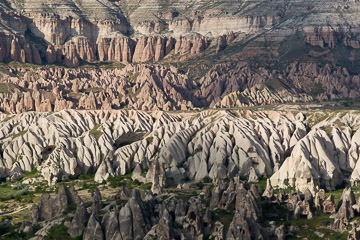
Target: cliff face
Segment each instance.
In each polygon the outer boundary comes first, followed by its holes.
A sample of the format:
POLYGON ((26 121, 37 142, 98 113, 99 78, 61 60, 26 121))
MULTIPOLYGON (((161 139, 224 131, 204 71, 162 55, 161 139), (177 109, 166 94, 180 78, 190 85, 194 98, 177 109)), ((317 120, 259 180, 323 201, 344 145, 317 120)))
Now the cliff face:
MULTIPOLYGON (((174 38, 170 36, 141 36, 135 39, 124 36, 114 37, 102 37, 98 39, 96 43, 92 42, 89 38, 82 36, 77 36, 72 38, 63 45, 47 45, 43 59, 41 56, 37 47, 34 43, 27 43, 24 38, 19 38, 15 36, 4 34, 0 44, 0 62, 8 59, 17 61, 23 63, 29 63, 42 64, 43 62, 52 64, 53 63, 63 64, 69 67, 78 67, 81 61, 91 63, 97 61, 108 61, 125 63, 138 62, 157 62, 170 55, 186 55, 186 57, 193 57, 197 56, 209 47, 212 39, 199 35, 191 35, 174 38)), ((57 36, 55 41, 59 40, 57 36)))
POLYGON ((5 84, 9 89, 0 93, 2 111, 15 112, 72 109, 106 109, 128 107, 143 109, 179 110, 200 107, 217 107, 246 106, 279 103, 359 97, 360 25, 359 8, 356 2, 336 3, 330 0, 285 4, 280 1, 241 2, 235 1, 220 2, 215 4, 210 1, 193 1, 173 0, 164 2, 159 0, 143 1, 101 1, 65 1, 59 0, 55 3, 28 0, 21 2, 9 0, 6 6, 0 7, 0 18, 3 24, 0 28, 0 62, 8 63, 12 61, 40 65, 28 67, 16 65, 6 66, 0 84, 5 84), (46 69, 40 66, 44 64, 53 64, 63 67, 46 69), (95 69, 99 66, 113 66, 117 69, 95 69), (68 69, 63 66, 74 68, 85 65, 85 69, 68 69))
MULTIPOLYGON (((58 1, 54 4, 46 2, 28 0, 21 2, 8 0, 8 7, 0 7, 0 15, 4 25, 0 30, 2 35, 0 45, 0 62, 8 59, 29 63, 57 63, 76 68, 81 62, 112 61, 125 63, 136 62, 157 62, 165 58, 170 59, 180 55, 177 60, 183 61, 203 54, 213 54, 212 48, 215 47, 217 54, 233 41, 243 41, 247 44, 259 41, 267 45, 266 35, 272 36, 271 42, 280 42, 298 31, 304 33, 301 40, 313 46, 332 49, 341 44, 355 49, 359 48, 359 31, 360 21, 357 17, 359 8, 355 2, 338 3, 328 0, 287 5, 279 1, 248 2, 228 1, 215 4, 209 1, 192 1, 174 0, 165 2, 161 1, 139 1, 135 3, 131 1, 104 1, 100 3, 93 1, 58 1), (224 41, 224 35, 226 39, 231 41, 224 41)), ((259 44, 252 44, 256 51, 246 52, 243 54, 248 56, 259 51, 259 44)), ((241 52, 240 48, 235 51, 241 52)))

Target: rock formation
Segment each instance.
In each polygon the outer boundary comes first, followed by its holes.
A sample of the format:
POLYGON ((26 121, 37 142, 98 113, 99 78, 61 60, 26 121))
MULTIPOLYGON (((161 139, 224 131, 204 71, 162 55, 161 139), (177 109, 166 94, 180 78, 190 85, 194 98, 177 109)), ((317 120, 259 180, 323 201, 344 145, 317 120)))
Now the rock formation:
MULTIPOLYGON (((198 181, 208 178, 217 180, 232 178, 237 175, 251 179, 257 179, 272 175, 264 195, 272 201, 281 201, 281 194, 275 195, 271 189, 293 187, 307 194, 306 201, 311 202, 313 197, 320 209, 328 200, 315 189, 323 187, 329 191, 354 178, 354 174, 343 176, 343 168, 347 171, 356 171, 356 165, 352 163, 353 155, 346 153, 357 146, 355 141, 351 146, 351 136, 349 130, 357 127, 359 116, 353 113, 332 115, 309 130, 304 127, 320 116, 316 113, 307 113, 306 119, 301 113, 295 116, 291 113, 236 111, 205 111, 197 115, 190 113, 185 117, 161 112, 148 113, 131 110, 108 110, 86 111, 63 110, 54 114, 29 112, 9 117, 3 115, 5 120, 0 123, 0 139, 2 146, 1 176, 16 179, 21 178, 24 173, 37 168, 48 183, 53 185, 64 177, 95 173, 95 181, 102 182, 113 176, 122 175, 135 171, 133 177, 143 182, 153 182, 152 190, 158 194, 163 187, 176 186, 190 180, 198 181), (342 150, 345 155, 337 154, 340 140, 346 144, 342 150), (350 126, 341 130, 337 126, 341 122, 350 126), (329 130, 329 126, 333 133, 328 135, 329 130), (145 174, 144 169, 149 169, 145 174)), ((343 196, 353 205, 354 198, 343 196)), ((358 137, 356 132, 352 138, 358 137)))
POLYGON ((39 220, 48 220, 61 215, 65 212, 70 204, 80 204, 81 199, 80 198, 75 191, 73 187, 66 187, 63 185, 61 185, 56 196, 52 196, 49 194, 43 194, 38 205, 32 209, 32 216, 34 216, 31 222, 36 222, 39 220))

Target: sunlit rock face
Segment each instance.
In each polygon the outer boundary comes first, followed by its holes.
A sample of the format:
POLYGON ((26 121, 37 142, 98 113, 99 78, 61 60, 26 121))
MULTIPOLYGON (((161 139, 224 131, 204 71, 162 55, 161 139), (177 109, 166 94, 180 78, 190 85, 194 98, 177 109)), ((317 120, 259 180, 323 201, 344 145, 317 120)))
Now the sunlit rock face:
MULTIPOLYGON (((1 18, 5 25, 0 31, 2 35, 0 60, 10 59, 22 62, 40 64, 46 62, 63 63, 71 68, 80 64, 79 60, 87 62, 101 61, 132 62, 155 62, 178 55, 183 55, 182 61, 208 51, 220 42, 224 45, 218 49, 223 48, 232 41, 244 41, 253 42, 252 51, 246 51, 246 57, 260 51, 262 45, 270 41, 278 44, 297 33, 302 33, 296 38, 312 46, 328 49, 334 49, 338 46, 342 45, 355 49, 359 48, 359 31, 358 5, 354 2, 336 3, 330 0, 297 2, 285 4, 281 1, 259 1, 253 2, 225 1, 217 3, 210 1, 184 1, 180 0, 162 1, 101 1, 61 1, 52 2, 27 0, 22 2, 9 0, 8 7, 1 7, 1 18), (57 59, 45 57, 46 49, 56 49, 57 59), (228 36, 227 41, 223 42, 223 36, 228 36)), ((280 44, 279 49, 288 47, 280 44)))
POLYGON ((101 182, 111 176, 123 175, 134 171, 133 176, 144 182, 153 182, 154 187, 173 186, 191 180, 201 180, 205 178, 218 179, 227 179, 239 175, 256 181, 260 178, 269 177, 273 187, 294 187, 302 191, 308 189, 314 193, 320 188, 331 190, 344 183, 358 181, 358 131, 359 115, 355 113, 299 113, 268 111, 264 112, 238 111, 205 111, 198 113, 168 114, 160 111, 148 112, 129 110, 109 110, 87 111, 64 110, 54 113, 25 113, 17 115, 1 115, 0 130, 1 152, 1 178, 20 178, 24 172, 38 169, 50 185, 64 178, 81 174, 95 174, 95 180, 101 182), (145 175, 141 174, 145 169, 149 169, 145 175))

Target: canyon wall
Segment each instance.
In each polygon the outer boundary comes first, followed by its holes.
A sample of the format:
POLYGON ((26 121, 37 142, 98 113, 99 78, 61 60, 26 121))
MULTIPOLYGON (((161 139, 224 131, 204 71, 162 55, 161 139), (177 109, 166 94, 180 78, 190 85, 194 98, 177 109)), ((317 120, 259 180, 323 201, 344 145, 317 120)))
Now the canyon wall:
MULTIPOLYGON (((358 14, 358 6, 352 2, 335 4, 331 1, 325 0, 318 2, 308 2, 303 6, 295 5, 285 6, 281 1, 267 2, 250 2, 244 3, 233 1, 214 4, 209 1, 195 1, 191 3, 180 0, 166 4, 161 1, 140 1, 139 3, 106 1, 102 4, 95 2, 68 2, 58 1, 56 6, 45 2, 35 2, 28 0, 21 3, 9 0, 7 4, 11 7, 1 7, 0 12, 3 26, 0 30, 1 35, 0 44, 0 61, 16 60, 23 63, 48 64, 56 63, 65 65, 69 67, 78 67, 82 62, 111 61, 124 63, 151 62, 158 62, 164 59, 173 59, 177 56, 183 56, 175 59, 182 61, 199 56, 201 53, 212 54, 215 47, 215 55, 234 41, 252 41, 260 36, 273 33, 277 35, 272 41, 279 42, 298 31, 303 33, 302 40, 313 46, 332 49, 341 44, 355 49, 359 49, 359 29, 360 23, 355 16, 358 14), (322 12, 315 15, 316 10, 321 8, 322 12), (330 14, 335 15, 329 19, 330 14)), ((243 50, 239 47, 236 51, 243 50)))

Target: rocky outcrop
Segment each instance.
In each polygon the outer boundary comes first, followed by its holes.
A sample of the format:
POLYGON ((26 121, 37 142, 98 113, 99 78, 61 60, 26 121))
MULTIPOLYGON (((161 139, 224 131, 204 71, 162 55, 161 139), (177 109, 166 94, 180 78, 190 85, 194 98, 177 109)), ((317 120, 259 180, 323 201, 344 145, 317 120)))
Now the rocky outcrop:
POLYGON ((89 110, 93 109, 97 109, 97 104, 95 96, 93 92, 90 92, 89 95, 85 95, 85 93, 79 100, 79 108, 89 110))
MULTIPOLYGON (((161 60, 165 56, 166 52, 167 41, 171 42, 173 40, 165 38, 166 37, 141 37, 137 42, 133 58, 134 63, 135 62, 152 62, 161 60)), ((169 46, 170 51, 173 47, 174 46, 169 46)))
MULTIPOLYGON (((3 50, 0 57, 0 61, 10 59, 25 63, 57 63, 72 67, 78 66, 81 62, 112 61, 126 63, 133 62, 158 62, 166 57, 178 59, 182 61, 201 55, 206 51, 211 55, 221 54, 226 48, 234 42, 246 39, 246 46, 242 46, 237 54, 250 58, 260 52, 281 51, 286 44, 279 44, 295 36, 299 39, 303 38, 304 43, 323 48, 332 49, 341 44, 355 49, 359 49, 359 39, 358 22, 355 17, 357 10, 355 3, 351 2, 345 8, 353 10, 352 14, 344 15, 337 11, 334 18, 328 19, 326 14, 334 14, 333 8, 341 9, 345 7, 313 2, 308 7, 322 13, 318 16, 310 13, 304 8, 292 4, 287 11, 291 13, 294 24, 285 21, 282 10, 278 8, 271 2, 264 3, 263 11, 247 11, 256 6, 252 3, 242 10, 242 4, 235 1, 213 5, 209 3, 195 3, 189 7, 183 0, 170 3, 174 5, 171 11, 164 9, 160 11, 161 7, 144 2, 140 3, 135 9, 131 2, 118 5, 108 0, 103 5, 99 3, 92 5, 86 4, 79 8, 72 4, 57 8, 45 2, 36 3, 36 9, 11 1, 12 8, 3 8, 1 18, 8 27, 0 32, 4 37, 1 44, 3 50), (275 39, 276 46, 268 45, 268 39, 275 39), (282 25, 282 29, 271 29, 278 24, 282 25), (307 16, 299 21, 298 16, 307 16), (206 8, 201 4, 208 4, 206 8), (268 47, 262 49, 263 44, 268 47), (267 36, 258 38, 263 34, 267 36)), ((278 57, 273 55, 269 58, 278 57)))
POLYGON ((73 219, 68 226, 68 231, 69 235, 73 238, 80 236, 85 228, 85 224, 86 224, 89 218, 89 216, 86 208, 84 203, 81 201, 80 200, 77 204, 75 213, 73 219))
MULTIPOLYGON (((0 140, 3 144, 0 164, 2 177, 21 178, 24 173, 35 168, 39 169, 43 178, 51 185, 64 178, 81 174, 95 173, 95 180, 101 183, 109 178, 134 171, 133 178, 143 182, 152 182, 153 193, 161 193, 163 188, 171 186, 181 186, 188 181, 199 181, 210 178, 219 180, 233 178, 238 175, 253 181, 272 175, 264 195, 272 202, 281 201, 281 194, 274 195, 272 188, 285 188, 291 186, 310 196, 305 200, 312 202, 311 195, 316 197, 314 201, 322 201, 317 205, 322 206, 326 198, 316 196, 317 189, 323 187, 329 191, 352 179, 355 183, 357 178, 351 172, 356 170, 356 165, 352 162, 354 155, 347 153, 356 147, 356 140, 351 144, 351 138, 357 139, 357 132, 351 137, 351 129, 356 129, 359 124, 357 114, 353 113, 329 115, 327 120, 326 113, 305 113, 306 117, 300 113, 294 116, 292 112, 251 112, 246 110, 232 111, 204 111, 199 114, 189 113, 182 115, 159 112, 148 113, 130 110, 109 110, 85 111, 64 110, 52 114, 31 112, 4 118, 0 125, 0 140), (309 125, 319 118, 325 119, 309 129, 309 125), (347 175, 343 174, 343 170, 349 171, 347 175), (339 129, 346 124, 347 128, 339 129)), ((231 207, 234 195, 230 200, 223 199, 225 206, 231 207)), ((217 190, 218 194, 222 194, 222 190, 217 190)))
POLYGON ((243 214, 241 211, 239 211, 235 213, 235 214, 228 231, 226 235, 226 239, 232 239, 230 240, 241 239, 254 239, 263 238, 262 234, 261 234, 259 225, 256 224, 253 219, 247 219, 243 214))
POLYGON ((23 63, 43 64, 43 61, 50 64, 54 63, 63 64, 68 67, 78 67, 81 62, 91 63, 97 61, 109 61, 114 62, 129 63, 133 62, 137 63, 158 62, 167 56, 169 56, 171 52, 182 55, 186 58, 197 56, 208 48, 210 44, 210 40, 206 37, 194 35, 184 36, 177 38, 160 35, 154 36, 144 36, 134 39, 120 35, 122 36, 109 37, 105 36, 101 37, 95 42, 88 38, 83 36, 77 36, 72 38, 62 45, 48 45, 43 58, 40 54, 38 47, 33 44, 23 43, 24 39, 13 36, 7 36, 10 42, 9 53, 4 52, 2 59, 8 58, 23 63))
POLYGON ((342 194, 341 201, 340 199, 338 210, 336 214, 335 213, 334 228, 338 231, 343 231, 347 228, 345 227, 350 224, 350 219, 354 218, 355 214, 353 206, 356 205, 356 202, 354 194, 351 188, 345 188, 342 194))
POLYGON ((314 129, 304 138, 295 145, 291 155, 283 164, 279 170, 271 178, 272 185, 277 185, 281 187, 285 187, 286 183, 303 191, 310 189, 314 194, 316 186, 325 186, 327 190, 333 190, 342 180, 342 173, 338 164, 339 160, 335 158, 334 152, 335 150, 333 145, 329 145, 330 139, 326 132, 320 129, 314 129))
POLYGON ((121 237, 119 229, 119 222, 117 214, 115 211, 108 211, 104 216, 101 223, 102 228, 104 232, 105 239, 121 239, 121 237))
MULTIPOLYGON (((264 2, 262 8, 258 9, 255 2, 244 6, 241 2, 233 1, 214 4, 208 1, 199 2, 189 5, 185 0, 171 1, 168 6, 157 3, 142 2, 135 6, 131 1, 119 4, 107 0, 103 3, 69 4, 59 7, 43 1, 36 3, 34 8, 30 3, 20 3, 10 0, 9 7, 2 7, 0 17, 6 27, 1 30, 0 61, 7 62, 14 60, 22 63, 43 64, 62 64, 68 67, 76 67, 82 64, 89 66, 109 65, 109 62, 132 63, 167 63, 172 62, 196 76, 193 80, 201 80, 201 85, 195 95, 205 106, 238 106, 243 104, 241 95, 245 93, 246 102, 279 103, 279 96, 287 101, 303 101, 312 100, 309 95, 320 100, 334 99, 339 96, 354 98, 358 97, 359 79, 356 67, 357 59, 353 57, 359 47, 359 32, 358 9, 356 3, 352 1, 346 4, 335 4, 325 1, 307 3, 307 7, 295 3, 285 7, 289 17, 284 16, 284 9, 278 7, 275 2, 264 2), (266 81, 275 81, 279 79, 283 80, 286 91, 270 90, 260 91, 260 97, 256 98, 253 87, 266 81), (312 75, 308 71, 318 71, 312 67, 314 61, 303 61, 303 58, 315 59, 325 63, 325 70, 312 75), (249 61, 258 68, 252 71, 240 66, 249 61), (348 47, 346 54, 339 54, 335 49, 339 46, 348 47), (288 64, 296 64, 300 63, 297 70, 288 69, 288 64), (342 11, 350 11, 345 16, 342 11), (257 56, 263 56, 259 62, 257 56), (318 85, 313 90, 314 82, 318 85), (285 70, 283 75, 278 73, 285 70)), ((180 109, 188 109, 190 104, 182 103, 180 109)), ((111 102, 103 107, 110 108, 111 102)))
POLYGON ((344 35, 343 29, 334 29, 329 27, 323 26, 310 26, 303 29, 306 34, 306 38, 305 41, 312 45, 317 46, 323 47, 327 46, 330 48, 335 48, 339 42, 339 41, 344 35))
POLYGON ((49 194, 44 194, 41 196, 39 204, 33 208, 31 216, 33 217, 32 222, 37 222, 37 220, 48 220, 61 215, 65 212, 70 204, 80 204, 81 200, 77 193, 72 186, 68 187, 61 185, 59 188, 57 195, 53 196, 49 194))
POLYGON ((278 92, 271 89, 266 86, 257 85, 253 87, 245 89, 243 92, 233 92, 226 96, 219 102, 214 106, 219 107, 240 107, 247 106, 266 105, 296 102, 310 102, 314 99, 310 96, 305 94, 294 94, 290 92, 286 91, 282 91, 278 92))
MULTIPOLYGON (((286 235, 298 232, 290 223, 297 218, 307 216, 308 219, 312 217, 312 196, 309 190, 302 193, 293 191, 288 194, 283 193, 285 201, 281 201, 273 208, 271 203, 266 203, 262 200, 256 185, 240 180, 239 176, 235 176, 228 181, 216 180, 212 183, 204 182, 199 187, 200 194, 193 194, 188 198, 184 198, 183 190, 169 192, 165 190, 156 197, 151 192, 145 191, 141 194, 137 188, 133 188, 130 196, 127 188, 123 185, 116 196, 109 197, 106 205, 101 206, 101 192, 97 189, 92 195, 92 207, 86 208, 82 200, 77 194, 72 187, 60 187, 58 195, 47 198, 47 194, 42 194, 39 206, 32 211, 32 220, 36 220, 36 225, 41 229, 34 233, 38 239, 50 233, 52 227, 63 224, 69 237, 75 238, 83 234, 83 239, 135 239, 142 238, 147 240, 154 239, 177 239, 182 237, 188 239, 210 238, 221 239, 285 239, 286 235), (267 211, 275 208, 286 205, 294 215, 291 219, 287 228, 283 225, 276 226, 274 221, 268 221, 267 217, 276 217, 276 211, 267 211), (46 209, 51 203, 56 210, 60 202, 54 202, 55 198, 61 199, 63 203, 74 204, 76 200, 76 210, 68 207, 66 211, 56 213, 53 217, 45 220, 35 216, 46 209), (263 212, 262 209, 265 204, 267 210, 263 212), (264 227, 260 223, 265 223, 269 227, 264 227)), ((356 203, 351 188, 346 188, 343 192, 338 210, 333 216, 335 218, 334 222, 327 231, 337 231, 344 232, 351 219, 355 216, 354 207, 356 203)), ((30 233, 32 228, 30 223, 24 221, 18 230, 23 233, 30 233)), ((353 228, 349 232, 349 239, 355 239, 359 231, 353 223, 353 228)), ((320 190, 317 194, 317 198, 325 200, 325 190, 320 190)), ((325 204, 322 210, 321 218, 327 215, 325 204)), ((107 186, 101 190, 108 193, 107 186)), ((283 220, 275 220, 279 223, 283 220)), ((321 236, 321 232, 316 234, 321 236)))
POLYGON ((360 236, 360 232, 359 228, 357 228, 355 223, 352 223, 352 227, 351 231, 350 231, 348 236, 348 240, 354 240, 359 238, 360 236))
POLYGON ((98 40, 97 47, 98 56, 100 61, 115 61, 120 62, 129 63, 133 61, 133 56, 136 44, 136 41, 132 40, 131 38, 123 37, 118 37, 114 38, 102 38, 98 40))
MULTIPOLYGON (((194 81, 195 77, 172 66, 148 65, 128 65, 124 68, 102 69, 65 69, 56 67, 48 68, 8 68, 15 76, 5 75, 0 82, 6 89, 0 93, 0 110, 12 113, 18 113, 34 110, 30 103, 34 101, 36 111, 59 111, 65 109, 85 109, 89 110, 102 109, 107 110, 128 107, 143 110, 185 110, 194 109, 199 106, 210 107, 240 107, 262 105, 311 102, 316 99, 325 99, 349 97, 356 98, 359 88, 359 76, 351 76, 344 68, 336 68, 332 70, 330 66, 321 67, 315 64, 290 64, 287 69, 282 72, 271 72, 264 68, 242 63, 243 64, 219 64, 198 81, 194 81), (317 89, 318 93, 314 94, 313 87, 314 80, 317 89), (288 84, 294 84, 291 88, 288 84)), ((72 52, 77 52, 75 45, 68 45, 72 52)))
MULTIPOLYGON (((217 236, 223 239, 238 239, 245 234, 252 237, 267 236, 274 236, 276 231, 281 233, 281 229, 263 229, 254 219, 254 215, 250 211, 254 210, 251 206, 257 205, 261 200, 256 188, 253 184, 251 187, 244 183, 237 180, 236 184, 233 182, 228 185, 234 191, 230 194, 236 194, 237 202, 241 207, 232 209, 227 213, 235 212, 229 227, 225 232, 223 224, 218 221, 214 221, 212 216, 213 212, 198 196, 192 196, 190 199, 184 200, 173 194, 168 198, 155 198, 151 193, 146 191, 141 195, 139 189, 133 189, 130 197, 123 203, 113 202, 104 207, 97 205, 100 208, 94 212, 94 205, 101 193, 97 189, 93 196, 93 207, 86 209, 82 199, 80 199, 74 190, 63 186, 59 190, 59 195, 54 197, 63 196, 62 192, 70 191, 72 194, 70 198, 77 196, 78 201, 75 213, 70 209, 65 212, 57 213, 54 218, 40 219, 38 223, 41 229, 35 233, 36 237, 45 237, 49 232, 51 228, 60 224, 64 224, 70 237, 75 238, 83 234, 83 239, 151 239, 155 238, 162 239, 176 239, 182 237, 189 239, 194 239, 217 236), (87 213, 90 209, 91 214, 87 213), (205 207, 206 211, 202 211, 205 207)), ((56 204, 53 200, 45 197, 48 194, 43 194, 41 198, 42 199, 38 209, 43 209, 45 205, 56 204)), ((24 222, 21 228, 24 233, 26 226, 31 227, 31 224, 24 222)), ((124 187, 120 192, 125 192, 124 187)), ((66 198, 62 199, 66 204, 66 198)))
POLYGON ((118 109, 127 106, 139 109, 150 110, 167 109, 165 110, 186 109, 192 108, 197 101, 190 94, 189 90, 195 87, 194 83, 190 81, 186 75, 179 73, 178 69, 171 67, 167 67, 143 65, 138 67, 129 65, 126 68, 113 70, 95 70, 90 72, 78 69, 77 70, 53 68, 49 71, 48 69, 41 69, 35 74, 26 73, 21 79, 9 78, 13 83, 5 83, 5 87, 9 85, 9 92, 0 94, 2 101, 0 105, 0 110, 13 113, 17 113, 34 110, 39 111, 60 111, 64 109, 85 109, 89 110, 102 109, 118 109), (90 76, 93 76, 93 80, 89 80, 90 76), (122 81, 117 81, 119 76, 122 81), (32 93, 29 89, 33 89, 32 93))
POLYGON ((151 214, 152 210, 150 206, 144 203, 141 198, 140 194, 138 190, 134 189, 131 197, 125 206, 121 209, 119 214, 120 224, 120 232, 121 236, 128 237, 134 239, 143 238, 146 234, 151 228, 152 224, 151 219, 151 214))
POLYGON ((85 230, 84 234, 83 239, 87 240, 94 239, 103 240, 105 239, 103 231, 99 222, 96 218, 94 212, 90 217, 85 230))

